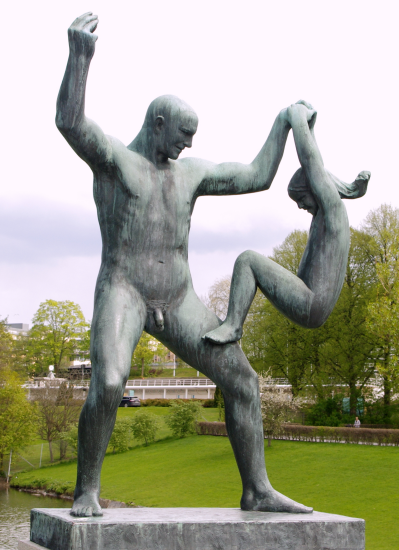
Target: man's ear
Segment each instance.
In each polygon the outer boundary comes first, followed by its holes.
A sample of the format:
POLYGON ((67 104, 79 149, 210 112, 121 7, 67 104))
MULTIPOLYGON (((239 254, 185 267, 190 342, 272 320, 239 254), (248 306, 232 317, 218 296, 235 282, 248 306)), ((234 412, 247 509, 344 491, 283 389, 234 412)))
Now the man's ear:
POLYGON ((164 117, 160 115, 156 117, 154 124, 154 131, 156 134, 160 134, 163 129, 165 122, 164 117))

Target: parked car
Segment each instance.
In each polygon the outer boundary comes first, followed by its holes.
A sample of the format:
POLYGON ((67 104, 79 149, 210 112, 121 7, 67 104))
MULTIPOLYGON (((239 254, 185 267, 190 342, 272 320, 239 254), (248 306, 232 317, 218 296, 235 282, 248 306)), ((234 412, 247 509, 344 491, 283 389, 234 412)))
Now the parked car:
POLYGON ((134 397, 124 396, 119 406, 122 407, 140 407, 141 405, 140 399, 138 397, 134 397))

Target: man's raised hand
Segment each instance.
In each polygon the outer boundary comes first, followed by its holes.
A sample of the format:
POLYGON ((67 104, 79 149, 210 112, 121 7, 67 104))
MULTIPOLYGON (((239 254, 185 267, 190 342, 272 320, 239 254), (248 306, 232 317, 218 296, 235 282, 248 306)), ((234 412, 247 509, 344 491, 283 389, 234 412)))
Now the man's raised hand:
POLYGON ((90 59, 94 55, 95 47, 95 43, 98 37, 92 33, 97 29, 98 21, 98 16, 93 14, 92 12, 88 12, 75 19, 75 20, 69 28, 68 31, 69 44, 71 53, 79 55, 83 54, 90 59))

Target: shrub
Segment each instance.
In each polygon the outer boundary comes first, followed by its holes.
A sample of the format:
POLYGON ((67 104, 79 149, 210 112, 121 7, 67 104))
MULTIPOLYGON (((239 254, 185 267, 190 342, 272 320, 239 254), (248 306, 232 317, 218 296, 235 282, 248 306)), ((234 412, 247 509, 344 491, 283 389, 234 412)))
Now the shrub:
POLYGON ((176 437, 184 437, 190 433, 196 433, 196 421, 200 413, 200 404, 196 401, 192 400, 187 402, 180 400, 170 404, 171 411, 165 418, 166 423, 176 437))
POLYGON ((144 399, 146 400, 141 400, 141 406, 143 407, 156 406, 165 407, 169 407, 170 405, 171 400, 167 399, 144 399))
POLYGON ((386 425, 386 418, 388 417, 390 420, 390 425, 395 428, 399 428, 399 402, 395 401, 391 403, 388 407, 384 405, 383 398, 374 402, 366 402, 365 407, 365 413, 362 419, 362 424, 369 424, 386 425))
POLYGON ((117 419, 115 424, 114 429, 109 442, 108 448, 112 449, 112 453, 119 452, 123 452, 129 449, 130 433, 130 419, 126 418, 122 419, 117 419))
POLYGON ((156 377, 161 375, 162 374, 163 374, 164 369, 162 368, 157 369, 153 368, 151 368, 148 373, 150 377, 156 377))
POLYGON ((136 439, 144 441, 145 445, 147 446, 149 442, 155 440, 156 433, 160 427, 160 420, 157 416, 150 412, 143 410, 139 410, 134 416, 131 421, 131 428, 133 435, 136 439))
POLYGON ((214 399, 210 399, 208 400, 204 400, 202 406, 205 408, 215 408, 214 399))
POLYGON ((329 426, 331 427, 338 426, 343 422, 342 409, 342 395, 338 395, 325 399, 321 399, 309 408, 306 417, 306 425, 317 426, 329 426))
POLYGON ((283 423, 288 421, 292 415, 292 413, 297 411, 302 402, 300 398, 292 398, 284 392, 277 385, 269 374, 263 375, 258 375, 261 400, 261 408, 264 432, 268 439, 268 446, 270 446, 271 439, 277 437, 282 431, 282 427, 283 423))

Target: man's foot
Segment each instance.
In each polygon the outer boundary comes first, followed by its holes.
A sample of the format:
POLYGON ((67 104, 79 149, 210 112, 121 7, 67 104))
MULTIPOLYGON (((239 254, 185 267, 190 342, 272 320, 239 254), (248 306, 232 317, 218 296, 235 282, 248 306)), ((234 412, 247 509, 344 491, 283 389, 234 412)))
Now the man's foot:
POLYGON ((313 508, 302 505, 285 496, 271 488, 270 488, 266 494, 257 498, 253 495, 247 497, 243 496, 241 500, 241 509, 247 511, 277 512, 288 513, 313 513, 313 508))
POLYGON ((102 516, 103 514, 101 507, 98 501, 98 497, 96 495, 88 494, 83 494, 78 497, 74 499, 74 502, 70 514, 76 517, 83 517, 102 516))
POLYGON ((225 344, 237 341, 241 339, 242 335, 242 330, 233 327, 227 323, 222 323, 218 328, 211 331, 205 334, 202 338, 210 341, 217 344, 225 344))

